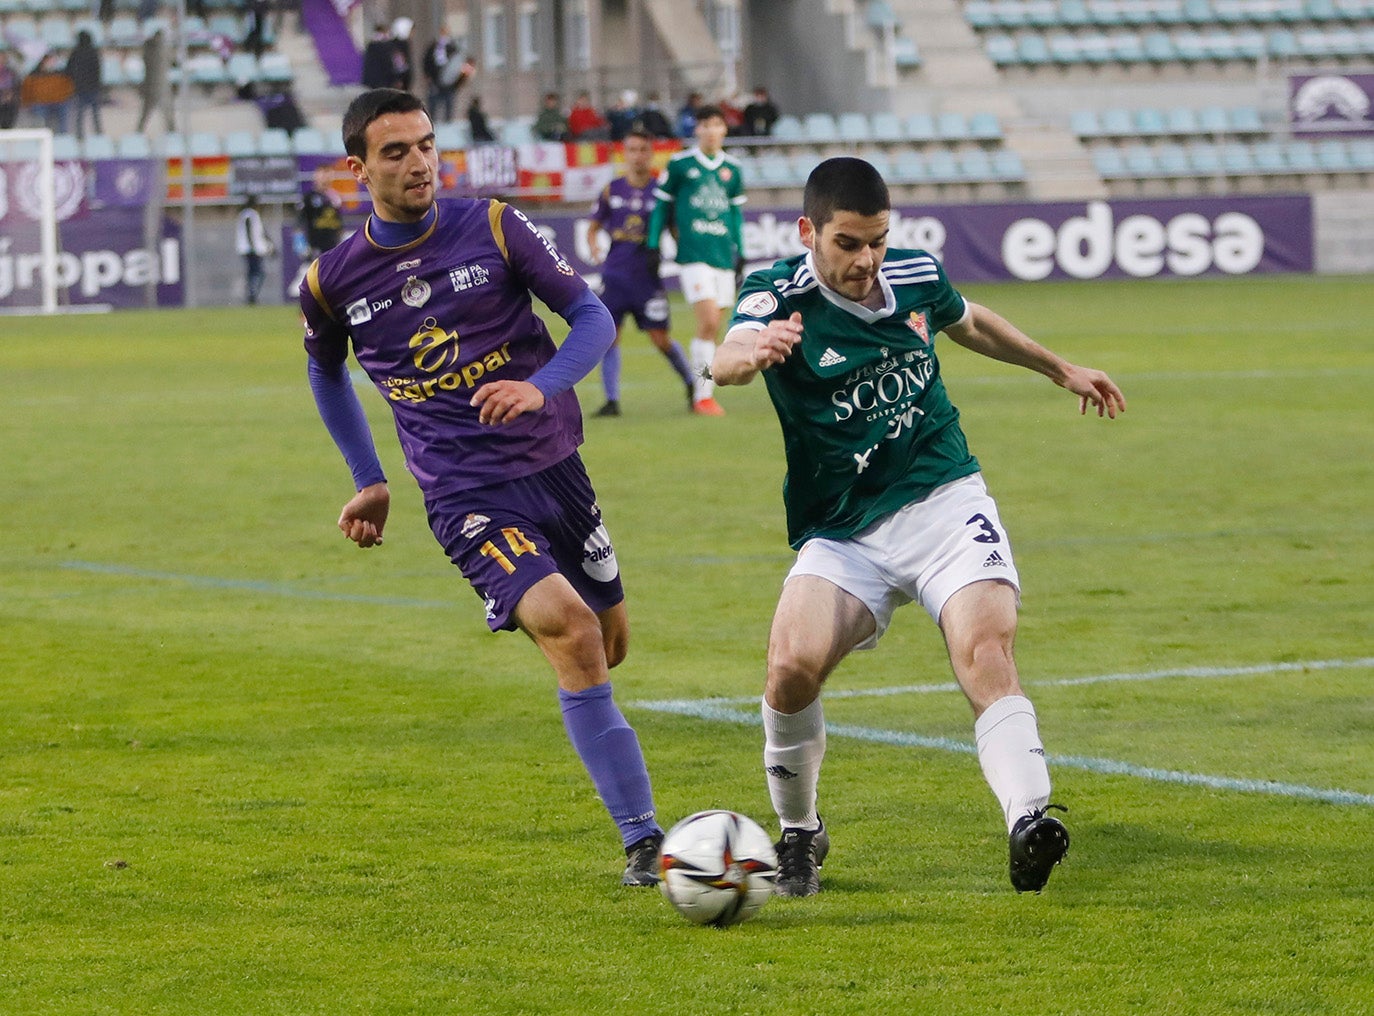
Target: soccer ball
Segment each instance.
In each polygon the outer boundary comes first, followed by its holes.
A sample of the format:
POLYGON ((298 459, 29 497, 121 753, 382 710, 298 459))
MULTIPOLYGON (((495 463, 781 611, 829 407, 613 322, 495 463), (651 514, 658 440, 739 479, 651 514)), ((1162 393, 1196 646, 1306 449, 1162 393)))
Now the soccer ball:
POLYGON ((754 916, 772 894, 777 871, 777 854, 768 833, 750 818, 728 810, 710 810, 688 816, 670 829, 661 845, 661 891, 681 914, 694 923, 722 927, 740 923, 754 916))

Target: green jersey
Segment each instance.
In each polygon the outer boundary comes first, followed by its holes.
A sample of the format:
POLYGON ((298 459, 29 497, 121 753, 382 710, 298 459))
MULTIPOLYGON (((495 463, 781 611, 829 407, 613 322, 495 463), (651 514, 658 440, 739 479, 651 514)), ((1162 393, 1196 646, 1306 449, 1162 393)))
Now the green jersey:
POLYGON ((795 549, 814 536, 843 540, 950 481, 979 471, 940 376, 933 340, 936 333, 964 318, 966 301, 949 283, 939 262, 924 250, 888 250, 877 279, 886 301, 882 309, 870 310, 821 285, 814 272, 810 253, 782 260, 746 279, 731 325, 756 329, 800 311, 803 335, 787 360, 762 372, 783 431, 787 469, 784 491, 789 541, 795 549))
POLYGON ((649 226, 648 247, 657 248, 659 237, 670 216, 677 233, 677 262, 681 264, 704 263, 720 269, 732 269, 743 252, 741 206, 745 200, 740 162, 722 152, 709 159, 698 147, 675 155, 660 175, 654 193, 657 200, 649 226))

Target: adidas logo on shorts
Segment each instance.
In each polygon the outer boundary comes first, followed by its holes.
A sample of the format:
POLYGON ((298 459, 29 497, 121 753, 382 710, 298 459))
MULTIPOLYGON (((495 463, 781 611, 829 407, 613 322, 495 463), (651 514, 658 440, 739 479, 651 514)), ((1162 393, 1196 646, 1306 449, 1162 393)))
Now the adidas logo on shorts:
POLYGON ((983 568, 994 567, 1008 567, 1007 562, 1002 558, 998 552, 993 551, 988 557, 983 564, 983 568))

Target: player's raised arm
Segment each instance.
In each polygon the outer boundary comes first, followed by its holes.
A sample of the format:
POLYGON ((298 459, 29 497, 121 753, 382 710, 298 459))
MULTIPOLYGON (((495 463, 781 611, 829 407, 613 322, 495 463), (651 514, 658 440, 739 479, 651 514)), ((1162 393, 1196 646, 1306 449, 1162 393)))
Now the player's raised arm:
POLYGON ((741 385, 749 383, 760 371, 786 360, 801 339, 802 331, 802 315, 795 311, 789 318, 774 320, 761 327, 750 325, 738 325, 729 332, 715 354, 711 369, 712 376, 718 385, 741 385))
POLYGON ((1080 413, 1085 414, 1090 403, 1099 415, 1111 418, 1126 410, 1126 401, 1119 387, 1102 371, 1073 364, 1036 342, 1008 321, 982 305, 967 300, 967 312, 961 320, 945 329, 946 334, 957 343, 973 351, 997 360, 1039 372, 1080 398, 1080 413))

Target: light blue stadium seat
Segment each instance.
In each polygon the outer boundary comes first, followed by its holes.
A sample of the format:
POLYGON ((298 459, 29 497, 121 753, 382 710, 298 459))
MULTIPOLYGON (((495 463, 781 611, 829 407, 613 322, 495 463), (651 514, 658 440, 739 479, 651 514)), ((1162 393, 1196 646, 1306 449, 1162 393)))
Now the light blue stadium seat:
POLYGON ((132 133, 120 136, 115 142, 115 153, 118 158, 131 159, 144 159, 152 157, 153 153, 149 139, 143 134, 132 133))
POLYGON ((256 135, 250 130, 234 130, 226 134, 224 138, 224 148, 225 154, 231 157, 240 157, 255 156, 257 152, 256 135))
POLYGON ((1056 33, 1047 39, 1048 59, 1061 66, 1070 66, 1083 63, 1084 60, 1077 37, 1064 33, 1056 33))
POLYGON ((1000 28, 1015 29, 1025 27, 1028 23, 1027 11, 1020 0, 994 0, 993 11, 996 23, 1000 28))
MULTIPOLYGON (((470 132, 468 125, 458 122, 436 124, 436 145, 443 151, 453 151, 465 149, 470 145, 470 132)), ((296 144, 298 153, 301 151, 301 132, 297 132, 296 144)), ((329 150, 323 147, 325 143, 321 133, 320 142, 320 153, 329 150)))
POLYGON ((797 142, 803 140, 803 130, 801 120, 797 116, 789 114, 783 114, 774 124, 772 136, 775 141, 786 142, 797 142))
POLYGON ((1158 173, 1162 176, 1172 178, 1186 177, 1190 172, 1186 151, 1181 145, 1171 143, 1155 147, 1154 154, 1158 173))
POLYGON ((1186 31, 1174 35, 1173 42, 1178 59, 1186 63, 1197 63, 1208 59, 1208 54, 1205 38, 1200 32, 1186 31))
POLYGON ((189 143, 191 155, 196 158, 207 158, 218 157, 224 154, 222 142, 218 133, 211 131, 194 131, 190 136, 189 143))
MULTIPOLYGON (((180 158, 185 154, 186 145, 184 136, 178 132, 170 132, 161 138, 157 144, 157 150, 160 155, 166 158, 180 158)), ((121 137, 120 144, 122 145, 125 139, 121 137)))
POLYGON ((53 159, 58 162, 75 161, 81 158, 80 144, 73 134, 54 134, 53 141, 53 159))
POLYGON ((1059 23, 1070 28, 1088 27, 1092 22, 1091 15, 1086 4, 1083 0, 1059 0, 1059 23))
POLYGON ((1110 37, 1100 32, 1091 32, 1080 36, 1078 40, 1080 52, 1084 61, 1092 65, 1096 66, 1112 62, 1114 58, 1113 49, 1110 37))
POLYGON ((1093 150, 1093 162, 1095 171, 1104 179, 1117 179, 1129 175, 1123 158, 1120 152, 1113 147, 1103 147, 1093 150))
POLYGON ((1127 148, 1123 154, 1124 165, 1128 175, 1142 178, 1151 177, 1158 175, 1157 165, 1152 151, 1148 146, 1140 145, 1134 145, 1127 148))
POLYGON ((1151 21, 1162 26, 1176 26, 1186 23, 1186 16, 1183 5, 1182 0, 1155 0, 1150 9, 1151 21))
POLYGON ((1333 173, 1341 173, 1354 171, 1354 166, 1345 143, 1342 139, 1327 139, 1318 143, 1316 147, 1316 161, 1318 166, 1325 171, 1333 173))
POLYGON ((114 139, 107 135, 101 134, 92 134, 86 136, 82 144, 83 155, 86 160, 91 161, 114 158, 116 154, 114 139))
POLYGON ((1118 28, 1126 24, 1116 0, 1088 0, 1087 6, 1090 19, 1093 25, 1103 28, 1118 28))
POLYGON ((1148 137, 1156 137, 1168 133, 1165 117, 1161 110, 1151 107, 1144 107, 1134 111, 1132 124, 1134 132, 1138 135, 1148 137))
POLYGON ((266 156, 288 156, 292 154, 291 139, 289 134, 284 130, 277 128, 266 128, 257 137, 257 153, 266 156))
POLYGON ((1269 32, 1266 38, 1267 52, 1269 56, 1279 59, 1290 59, 1298 56, 1300 52, 1296 37, 1293 32, 1287 29, 1276 29, 1269 32))
POLYGON ((1004 133, 999 118, 995 114, 984 112, 972 114, 968 120, 968 136, 975 140, 985 142, 995 142, 1003 139, 1004 133))
POLYGON ((832 143, 840 140, 840 133, 834 116, 828 113, 809 113, 803 119, 803 126, 805 138, 812 143, 832 143))
POLYGON ((862 113, 851 112, 840 114, 836 121, 839 138, 846 142, 861 142, 873 140, 872 127, 868 116, 862 113))
POLYGON ((998 24, 993 3, 989 0, 969 0, 963 6, 963 14, 966 21, 973 29, 984 30, 994 28, 998 24))
POLYGON ((900 183, 921 183, 928 179, 925 162, 919 152, 908 149, 899 153, 894 160, 892 170, 892 181, 900 183))
POLYGON ((1142 40, 1142 45, 1145 61, 1156 64, 1166 64, 1175 61, 1178 57, 1178 51, 1171 36, 1167 32, 1159 31, 1146 33, 1142 40))
POLYGON ((110 21, 106 35, 106 44, 121 49, 135 49, 141 46, 144 38, 143 31, 136 19, 132 15, 124 14, 116 14, 110 21))
POLYGON ((1098 114, 1095 110, 1083 109, 1070 112, 1070 129, 1078 138, 1093 138, 1101 135, 1102 130, 1098 114))
POLYGON ((1054 59, 1052 44, 1047 44, 1046 39, 1038 33, 1020 36, 1016 41, 1017 61, 1028 66, 1041 66, 1049 63, 1054 59))
POLYGON ((1175 107, 1168 110, 1165 115, 1167 131, 1170 135, 1179 136, 1189 136, 1200 132, 1197 114, 1193 109, 1186 107, 1175 107))
POLYGON ((896 114, 889 112, 880 112, 872 115, 871 121, 872 141, 879 143, 893 144, 902 141, 905 137, 900 118, 896 114))
POLYGON ((1311 141, 1302 140, 1289 142, 1285 150, 1285 158, 1289 165, 1294 171, 1299 173, 1314 172, 1319 170, 1315 146, 1311 141))
POLYGON ((1221 152, 1222 165, 1228 175, 1239 176, 1251 174, 1256 171, 1256 167, 1252 152, 1248 145, 1236 142, 1232 142, 1223 146, 1221 152))
POLYGON ((890 5, 886 0, 868 0, 865 15, 865 20, 868 27, 880 31, 897 24, 897 18, 890 5))
POLYGON ((893 173, 893 166, 892 161, 887 154, 880 152, 866 153, 863 157, 866 161, 870 163, 885 180, 890 179, 893 173))
POLYGON ((1101 130, 1102 135, 1116 137, 1127 137, 1132 136, 1136 133, 1130 111, 1123 108, 1111 108, 1101 112, 1100 116, 1101 130))
POLYGON ((1187 150, 1189 165, 1194 175, 1215 175, 1220 173, 1222 166, 1220 153, 1214 144, 1192 144, 1187 150))
POLYGON ((1061 24, 1058 4, 1053 0, 1030 0, 1026 5, 1026 22, 1030 27, 1040 30, 1052 29, 1061 24))
POLYGON ((1226 134, 1229 129, 1229 118, 1227 112, 1224 108, 1216 106, 1208 106, 1199 110, 1197 115, 1199 130, 1203 133, 1217 135, 1226 134))
POLYGON ((1248 60, 1256 61, 1262 58, 1266 51, 1266 39, 1262 32, 1252 29, 1241 29, 1233 33, 1232 38, 1236 57, 1248 60))
POLYGON ((1230 32, 1213 30, 1203 33, 1201 39, 1204 52, 1208 58, 1219 61, 1227 61, 1236 59, 1240 54, 1235 38, 1230 32))
POLYGON ((1025 180, 1026 174, 1024 165, 1020 157, 1016 152, 1009 149, 998 149, 992 153, 992 168, 994 177, 1004 182, 1017 182, 1025 180))
POLYGON ((86 31, 90 34, 94 45, 98 48, 103 47, 105 40, 104 24, 95 18, 80 18, 73 23, 74 32, 86 31))
POLYGON ((259 76, 258 60, 254 54, 247 52, 235 52, 230 55, 226 65, 226 74, 232 84, 239 85, 257 81, 259 76))
POLYGON ((910 140, 923 143, 935 140, 937 136, 934 119, 929 113, 914 113, 907 116, 905 123, 905 133, 910 140))
POLYGON ((1328 29, 1327 34, 1330 45, 1331 54, 1337 57, 1350 58, 1364 55, 1363 43, 1358 32, 1351 28, 1339 26, 1328 29))
POLYGON ((291 82, 294 76, 288 57, 284 53, 274 52, 264 52, 259 59, 259 80, 274 84, 283 84, 291 82))
POLYGON ((971 136, 968 120, 963 113, 948 111, 939 114, 936 124, 936 129, 940 138, 947 142, 957 142, 969 140, 971 136))
POLYGON ((1356 170, 1362 172, 1374 172, 1374 138, 1356 138, 1350 140, 1348 144, 1348 154, 1352 167, 1356 170))
POLYGON ((960 153, 957 162, 959 175, 962 180, 973 182, 981 182, 993 179, 995 176, 989 155, 982 149, 975 148, 960 153))
POLYGON ((803 187, 812 170, 820 163, 821 157, 815 152, 804 152, 788 157, 788 163, 790 174, 790 185, 796 187, 803 187))
POLYGON ((929 179, 937 183, 949 183, 958 182, 961 178, 960 168, 954 153, 944 149, 938 149, 930 153, 926 161, 929 179))
POLYGON ((111 52, 101 53, 101 76, 103 86, 107 88, 116 88, 126 84, 123 62, 118 54, 111 52))
POLYGON ((1143 42, 1139 34, 1135 32, 1118 32, 1106 37, 1111 59, 1124 64, 1134 64, 1144 62, 1146 58, 1143 42))
POLYGON ((504 144, 514 146, 534 143, 537 139, 534 137, 532 124, 525 119, 513 118, 503 124, 497 133, 504 144))
POLYGON ((1237 134, 1264 134, 1266 130, 1259 109, 1253 106, 1239 106, 1228 110, 1228 126, 1231 132, 1237 134))
POLYGON ((893 51, 894 61, 899 70, 906 70, 918 68, 923 62, 916 41, 912 37, 898 33, 893 40, 893 51))
POLYGON ((990 61, 1000 67, 1010 66, 1018 62, 1017 45, 1015 39, 1008 35, 998 34, 985 37, 984 44, 984 51, 990 61))
POLYGON ((1185 23, 1200 27, 1213 23, 1214 17, 1210 0, 1184 0, 1182 7, 1185 23))
POLYGON ((1281 174, 1287 172, 1288 168, 1282 147, 1278 142, 1259 142, 1253 146, 1252 151, 1255 163, 1256 171, 1265 174, 1281 174))
POLYGON ((1304 0, 1304 12, 1308 20, 1320 23, 1340 21, 1342 16, 1332 0, 1304 0))
POLYGON ((760 157, 756 160, 757 181, 759 186, 766 188, 771 188, 791 186, 792 182, 792 167, 785 155, 777 154, 768 154, 760 157))
POLYGON ((71 25, 65 18, 57 17, 49 17, 40 22, 39 31, 39 38, 47 46, 49 50, 63 52, 70 50, 75 45, 75 36, 71 25))
POLYGON ((231 82, 224 63, 216 54, 203 53, 189 57, 187 63, 187 73, 192 84, 211 88, 231 82))

